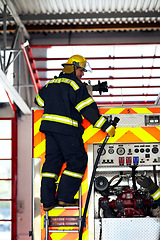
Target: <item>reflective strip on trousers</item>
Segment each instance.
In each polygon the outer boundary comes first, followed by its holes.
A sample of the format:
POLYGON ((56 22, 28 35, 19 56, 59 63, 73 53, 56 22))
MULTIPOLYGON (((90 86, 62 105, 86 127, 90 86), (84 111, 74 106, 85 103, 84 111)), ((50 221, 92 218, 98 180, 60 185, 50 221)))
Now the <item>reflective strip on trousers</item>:
POLYGON ((83 174, 73 172, 66 170, 64 170, 63 174, 64 174, 68 176, 75 177, 73 178, 78 178, 82 179, 83 178, 83 174))
POLYGON ((57 182, 58 179, 58 175, 53 173, 48 173, 44 172, 46 173, 42 173, 42 177, 54 178, 57 182))

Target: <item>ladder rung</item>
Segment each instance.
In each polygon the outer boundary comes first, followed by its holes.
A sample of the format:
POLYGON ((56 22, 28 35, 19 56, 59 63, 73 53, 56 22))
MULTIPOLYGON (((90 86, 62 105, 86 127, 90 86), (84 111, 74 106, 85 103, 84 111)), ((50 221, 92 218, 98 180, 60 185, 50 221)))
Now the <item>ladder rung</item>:
POLYGON ((80 231, 78 230, 50 230, 47 232, 51 233, 56 232, 61 233, 59 232, 64 232, 71 233, 69 232, 74 233, 78 233, 80 231))
POLYGON ((82 214, 81 209, 82 205, 81 200, 81 187, 80 185, 79 192, 79 206, 64 206, 66 207, 58 206, 54 208, 57 209, 74 210, 78 210, 79 214, 78 215, 80 216, 48 216, 48 211, 47 211, 45 216, 44 217, 44 228, 46 228, 45 234, 46 238, 44 239, 48 240, 49 234, 50 233, 79 233, 79 231, 81 223, 81 216, 82 214), (73 229, 68 229, 70 228, 75 228, 73 229), (50 227, 51 229, 48 228, 50 227), (59 229, 60 228, 62 229, 59 229))
POLYGON ((79 206, 67 206, 61 207, 63 206, 58 206, 53 209, 79 209, 79 206))
MULTIPOLYGON (((51 216, 47 219, 49 219, 48 223, 48 227, 79 227, 79 216, 51 216)), ((44 224, 46 220, 44 217, 44 224)))

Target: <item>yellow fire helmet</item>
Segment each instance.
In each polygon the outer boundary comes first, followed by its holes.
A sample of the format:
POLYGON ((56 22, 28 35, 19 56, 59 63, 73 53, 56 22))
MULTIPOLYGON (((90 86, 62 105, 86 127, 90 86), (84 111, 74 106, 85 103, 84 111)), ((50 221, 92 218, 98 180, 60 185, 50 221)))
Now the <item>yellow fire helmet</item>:
POLYGON ((66 63, 62 64, 62 65, 64 68, 63 67, 62 72, 69 73, 75 72, 74 71, 74 69, 78 68, 82 68, 85 72, 90 71, 88 72, 92 72, 92 70, 89 64, 83 56, 79 55, 74 55, 70 57, 66 63))

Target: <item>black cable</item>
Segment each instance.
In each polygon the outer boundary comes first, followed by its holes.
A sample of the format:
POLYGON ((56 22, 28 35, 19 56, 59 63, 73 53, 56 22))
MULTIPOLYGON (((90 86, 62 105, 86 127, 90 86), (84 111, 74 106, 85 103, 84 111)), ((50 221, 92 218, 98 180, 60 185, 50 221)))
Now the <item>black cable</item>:
POLYGON ((136 178, 135 177, 136 171, 135 171, 137 167, 138 166, 131 166, 132 170, 132 175, 133 189, 136 190, 137 190, 136 182, 136 178))
POLYGON ((157 186, 157 182, 156 171, 156 165, 153 165, 153 174, 154 178, 154 182, 157 186))
MULTIPOLYGON (((86 215, 88 207, 91 194, 92 188, 94 181, 95 176, 97 167, 99 162, 99 160, 101 156, 106 143, 107 143, 107 142, 109 138, 109 136, 108 133, 104 140, 99 151, 98 150, 98 154, 95 162, 94 165, 92 174, 89 187, 86 201, 83 215, 80 228, 79 235, 79 240, 83 240, 82 239, 83 230, 86 218, 86 215)), ((115 117, 112 123, 112 125, 116 127, 116 126, 120 119, 117 117, 115 117)))
POLYGON ((124 178, 120 177, 118 181, 116 181, 118 182, 113 185, 109 185, 109 187, 113 189, 114 188, 118 186, 122 180, 124 178))
POLYGON ((102 220, 101 218, 100 227, 100 233, 99 240, 102 240, 102 220))
POLYGON ((93 184, 95 175, 96 174, 96 170, 99 162, 99 160, 103 151, 105 145, 109 138, 109 137, 108 133, 104 141, 101 146, 100 151, 99 149, 98 153, 94 166, 90 182, 88 193, 85 206, 83 215, 81 223, 81 225, 79 233, 79 240, 82 240, 83 229, 86 217, 86 215, 88 207, 91 194, 93 184))

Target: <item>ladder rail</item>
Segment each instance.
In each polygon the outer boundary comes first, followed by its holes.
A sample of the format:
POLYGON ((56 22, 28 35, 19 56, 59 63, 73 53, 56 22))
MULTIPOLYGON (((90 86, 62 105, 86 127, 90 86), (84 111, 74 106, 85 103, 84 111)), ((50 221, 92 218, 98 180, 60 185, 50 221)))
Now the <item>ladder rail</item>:
MULTIPOLYGON (((45 240, 49 240, 49 233, 64 233, 62 232, 71 233, 79 233, 81 224, 82 216, 82 207, 81 192, 81 187, 80 185, 79 192, 79 206, 75 207, 76 206, 72 207, 74 206, 61 207, 57 207, 54 209, 58 208, 59 209, 64 208, 69 210, 70 209, 79 209, 78 224, 76 227, 78 228, 77 230, 73 229, 74 230, 64 230, 66 229, 62 230, 63 229, 57 230, 49 229, 49 218, 48 211, 46 211, 45 224, 45 240)), ((72 215, 71 217, 73 217, 72 215)))
POLYGON ((49 224, 48 211, 46 211, 45 225, 45 233, 46 237, 45 235, 45 240, 49 240, 49 233, 48 228, 49 224))

